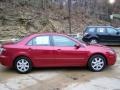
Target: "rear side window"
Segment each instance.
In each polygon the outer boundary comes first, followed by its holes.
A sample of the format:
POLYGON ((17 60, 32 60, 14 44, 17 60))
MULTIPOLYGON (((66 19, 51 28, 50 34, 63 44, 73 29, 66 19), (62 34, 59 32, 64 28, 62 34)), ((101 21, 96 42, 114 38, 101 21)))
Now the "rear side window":
POLYGON ((95 33, 95 28, 89 27, 91 28, 87 28, 87 32, 93 33, 94 31, 95 33))
POLYGON ((97 28, 97 33, 105 33, 105 31, 106 33, 105 28, 97 28))
POLYGON ((39 36, 34 38, 28 42, 28 45, 36 45, 45 46, 49 46, 50 44, 49 36, 39 36))

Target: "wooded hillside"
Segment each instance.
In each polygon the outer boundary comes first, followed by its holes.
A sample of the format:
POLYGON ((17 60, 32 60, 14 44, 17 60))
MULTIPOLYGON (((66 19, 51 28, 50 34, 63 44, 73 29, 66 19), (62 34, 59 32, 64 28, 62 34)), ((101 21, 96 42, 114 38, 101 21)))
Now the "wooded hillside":
POLYGON ((119 13, 120 15, 120 0, 115 0, 117 1, 113 4, 112 5, 108 3, 108 0, 0 0, 0 39, 7 38, 20 37, 31 33, 40 32, 62 32, 69 33, 71 28, 71 32, 73 33, 82 32, 86 26, 91 25, 112 25, 111 21, 109 17, 112 13, 119 13), (71 27, 70 26, 71 23, 71 27))

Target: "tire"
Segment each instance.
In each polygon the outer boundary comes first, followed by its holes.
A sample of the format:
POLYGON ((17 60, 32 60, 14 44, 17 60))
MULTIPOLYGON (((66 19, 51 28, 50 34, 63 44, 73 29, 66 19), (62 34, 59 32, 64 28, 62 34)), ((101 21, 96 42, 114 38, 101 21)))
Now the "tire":
POLYGON ((15 61, 14 66, 17 72, 21 73, 22 74, 29 73, 32 69, 32 63, 29 58, 25 57, 18 57, 15 61))
POLYGON ((98 40, 93 38, 94 39, 90 39, 90 44, 94 44, 98 43, 98 40))
POLYGON ((101 55, 95 55, 91 57, 88 62, 88 66, 89 70, 96 72, 102 71, 106 66, 106 61, 105 57, 104 57, 101 55))

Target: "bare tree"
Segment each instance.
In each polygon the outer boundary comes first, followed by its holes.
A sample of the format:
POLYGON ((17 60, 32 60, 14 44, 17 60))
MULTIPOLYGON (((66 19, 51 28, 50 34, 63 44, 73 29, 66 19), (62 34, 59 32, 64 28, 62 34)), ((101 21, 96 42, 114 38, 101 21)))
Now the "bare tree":
POLYGON ((69 16, 68 20, 69 26, 69 33, 72 33, 71 28, 71 0, 68 0, 68 10, 69 16))

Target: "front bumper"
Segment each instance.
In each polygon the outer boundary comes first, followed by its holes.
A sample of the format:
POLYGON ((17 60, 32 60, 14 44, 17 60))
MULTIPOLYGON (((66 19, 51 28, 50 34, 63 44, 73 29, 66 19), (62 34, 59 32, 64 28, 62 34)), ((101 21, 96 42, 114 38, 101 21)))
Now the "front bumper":
POLYGON ((114 65, 116 62, 117 57, 116 53, 114 54, 107 54, 108 59, 107 57, 108 63, 108 65, 114 65))

